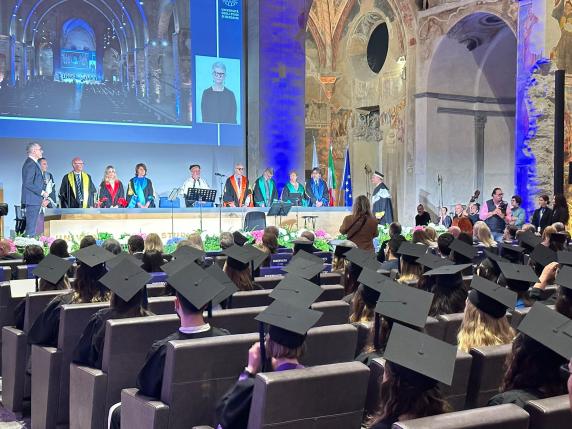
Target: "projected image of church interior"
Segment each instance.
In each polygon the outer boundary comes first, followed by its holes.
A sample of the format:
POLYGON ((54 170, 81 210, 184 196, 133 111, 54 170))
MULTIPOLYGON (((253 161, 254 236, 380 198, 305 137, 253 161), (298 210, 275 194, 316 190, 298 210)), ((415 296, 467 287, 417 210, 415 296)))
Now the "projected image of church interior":
POLYGON ((129 123, 172 124, 187 125, 192 119, 190 63, 189 1, 183 0, 1 0, 0 5, 0 116, 129 123))

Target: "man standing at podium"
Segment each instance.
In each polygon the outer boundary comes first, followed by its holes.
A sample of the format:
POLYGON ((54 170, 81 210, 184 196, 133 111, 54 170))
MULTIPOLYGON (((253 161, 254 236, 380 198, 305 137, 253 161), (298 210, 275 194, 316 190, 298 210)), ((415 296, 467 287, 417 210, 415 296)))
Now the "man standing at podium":
POLYGON ((257 207, 270 207, 274 201, 278 201, 278 194, 275 182, 273 178, 274 170, 269 167, 264 170, 263 175, 256 180, 253 193, 254 205, 257 207))
POLYGON ((26 208, 26 228, 25 232, 26 236, 32 237, 36 235, 39 229, 43 231, 43 224, 41 228, 37 228, 41 205, 46 206, 48 194, 45 189, 44 177, 38 161, 43 155, 42 147, 37 143, 28 143, 26 150, 28 156, 22 167, 22 178, 21 201, 22 208, 26 208))
POLYGON ((225 207, 241 207, 250 205, 250 191, 248 179, 244 174, 245 169, 241 163, 237 163, 234 170, 234 174, 227 179, 225 184, 223 196, 223 203, 225 207))
POLYGON ((60 204, 62 208, 84 208, 93 207, 94 201, 94 196, 97 192, 90 175, 83 171, 84 163, 81 158, 77 157, 72 160, 73 171, 69 172, 62 180, 59 193, 60 199, 60 204))
POLYGON ((189 189, 210 189, 210 187, 205 179, 201 178, 201 168, 199 164, 192 164, 189 168, 191 176, 185 181, 180 189, 181 194, 185 199, 187 207, 192 206, 192 202, 186 200, 186 197, 189 189))

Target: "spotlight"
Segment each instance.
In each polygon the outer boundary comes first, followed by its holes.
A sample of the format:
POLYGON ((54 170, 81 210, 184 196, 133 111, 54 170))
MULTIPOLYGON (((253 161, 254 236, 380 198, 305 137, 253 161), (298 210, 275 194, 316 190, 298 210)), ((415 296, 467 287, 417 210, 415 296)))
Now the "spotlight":
POLYGON ((167 47, 169 45, 168 41, 164 40, 161 42, 161 43, 163 47, 167 47))

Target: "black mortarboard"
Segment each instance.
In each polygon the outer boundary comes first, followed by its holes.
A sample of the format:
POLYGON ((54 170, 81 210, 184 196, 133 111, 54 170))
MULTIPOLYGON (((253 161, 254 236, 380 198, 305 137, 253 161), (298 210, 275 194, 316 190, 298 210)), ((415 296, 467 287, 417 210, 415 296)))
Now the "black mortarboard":
POLYGON ((572 252, 570 251, 558 251, 557 254, 557 262, 562 265, 565 265, 572 266, 572 252))
POLYGON ((215 306, 219 304, 226 299, 239 290, 235 283, 230 279, 219 265, 215 263, 204 270, 221 284, 223 285, 224 289, 212 299, 212 305, 215 306))
POLYGON ((417 260, 416 262, 421 265, 431 270, 444 266, 449 265, 453 265, 454 263, 448 259, 442 258, 438 256, 431 253, 427 253, 417 260))
POLYGON ((382 285, 387 281, 389 281, 389 277, 378 272, 370 269, 366 267, 361 272, 358 278, 358 282, 367 286, 381 293, 382 285))
POLYGON ((444 265, 426 272, 422 275, 427 276, 437 276, 454 275, 459 273, 472 265, 470 264, 461 264, 457 265, 444 265))
POLYGON ((227 255, 227 264, 233 268, 237 270, 244 270, 248 268, 251 261, 251 254, 247 248, 240 245, 236 244, 223 250, 222 254, 227 255))
POLYGON ((539 282, 538 278, 530 266, 509 263, 499 262, 498 265, 507 283, 507 286, 511 289, 519 291, 525 291, 534 283, 539 282))
POLYGON ((432 277, 433 277, 436 285, 443 288, 455 289, 463 286, 462 271, 472 266, 472 264, 460 264, 458 265, 447 265, 428 271, 422 275, 432 277))
POLYGON ((477 249, 473 246, 459 239, 455 239, 450 243, 449 248, 450 250, 461 255, 470 260, 471 260, 475 257, 477 253, 477 249))
POLYGON ((409 381, 422 387, 429 388, 436 384, 429 382, 426 378, 448 385, 452 382, 457 352, 456 346, 449 344, 423 333, 399 324, 394 324, 384 353, 384 359, 401 367, 423 376, 419 378, 409 374, 399 373, 400 376, 406 376, 409 381))
POLYGON ((524 248, 520 246, 507 243, 501 243, 500 246, 502 256, 507 259, 514 263, 520 263, 522 255, 525 250, 524 248))
POLYGON ((518 238, 519 244, 529 251, 536 247, 536 246, 542 242, 542 238, 534 233, 530 231, 525 231, 518 234, 518 238))
POLYGON ((380 172, 376 170, 374 171, 374 175, 375 175, 381 178, 382 179, 384 179, 384 174, 383 174, 380 172))
POLYGON ((113 259, 115 255, 105 249, 94 244, 90 246, 80 249, 72 254, 76 259, 90 267, 93 267, 99 264, 105 263, 109 260, 113 259))
POLYGON ((253 263, 253 268, 256 269, 269 257, 268 253, 267 253, 256 247, 252 245, 247 245, 243 248, 247 249, 250 255, 251 260, 253 263))
POLYGON ((312 279, 322 271, 324 264, 323 260, 319 257, 301 250, 293 256, 288 265, 282 269, 284 271, 306 279, 312 279))
POLYGON ((242 246, 248 242, 248 238, 243 235, 238 231, 235 231, 232 233, 233 237, 234 243, 239 246, 242 246))
POLYGON ((406 256, 412 257, 416 259, 420 258, 427 253, 428 248, 426 245, 404 241, 400 246, 397 253, 401 256, 406 256))
POLYGON ((167 278, 167 282, 179 293, 191 303, 195 308, 200 309, 213 300, 219 294, 226 290, 225 286, 204 270, 197 264, 191 263, 167 278))
POLYGON ((203 256, 204 256, 204 252, 201 251, 190 246, 182 246, 173 253, 173 259, 169 262, 161 266, 161 270, 168 274, 169 276, 173 275, 188 265, 193 264, 198 265, 194 263, 203 256))
POLYGON ((340 257, 345 256, 345 253, 352 249, 356 247, 355 243, 349 240, 333 240, 329 242, 330 245, 335 247, 334 254, 336 257, 340 257))
POLYGON ((43 279, 52 284, 57 284, 73 264, 71 261, 60 258, 52 254, 48 254, 37 266, 32 273, 33 275, 43 279))
POLYGON ((519 324, 517 329, 521 332, 535 340, 568 360, 572 357, 572 320, 558 312, 536 301, 529 312, 519 324))
POLYGON ((172 254, 174 258, 181 258, 181 257, 194 260, 195 261, 200 259, 205 256, 205 252, 192 246, 184 245, 186 246, 181 246, 175 250, 172 254))
POLYGON ((560 267, 558 271, 558 273, 555 279, 555 284, 556 284, 565 288, 572 290, 572 267, 564 265, 565 266, 560 267))
POLYGON ((142 266, 142 260, 137 258, 130 254, 126 252, 122 252, 114 257, 114 258, 109 260, 106 262, 106 266, 108 270, 112 270, 117 266, 124 260, 128 260, 134 264, 138 266, 142 266))
POLYGON ((290 274, 280 281, 269 296, 276 300, 298 307, 309 308, 322 293, 322 288, 307 280, 290 274))
POLYGON ((152 276, 137 265, 124 258, 114 269, 113 269, 107 273, 100 279, 100 283, 105 286, 125 301, 128 301, 151 280, 152 276))
POLYGON ((366 251, 362 249, 357 248, 353 248, 345 253, 346 259, 359 267, 364 268, 368 268, 375 271, 380 268, 380 264, 377 260, 375 253, 371 251, 366 251))
POLYGON ((486 258, 490 261, 494 268, 497 274, 500 274, 501 270, 497 263, 501 262, 510 263, 510 261, 495 253, 485 249, 484 252, 486 256, 486 258))
POLYGON ((557 233, 552 233, 550 236, 550 241, 557 243, 563 244, 567 242, 568 238, 569 237, 567 233, 563 232, 555 232, 557 233))
POLYGON ((416 288, 403 285, 391 280, 387 280, 382 285, 379 299, 375 308, 375 312, 380 314, 385 317, 413 326, 421 328, 425 326, 428 314, 433 300, 434 294, 416 288))
POLYGON ((314 246, 314 242, 304 237, 300 237, 298 238, 292 242, 294 245, 294 252, 296 253, 301 250, 305 251, 309 253, 312 253, 317 250, 314 246))
POLYGON ((530 255, 530 258, 536 263, 544 267, 553 262, 557 262, 557 253, 553 250, 542 244, 538 244, 533 250, 530 255))
POLYGON ((474 276, 471 285, 472 290, 468 294, 469 301, 479 309, 493 317, 499 319, 505 315, 507 309, 514 309, 517 299, 517 294, 509 289, 478 276, 474 276))
POLYGON ((314 310, 295 306, 289 304, 281 301, 275 301, 254 319, 269 326, 269 335, 272 341, 289 348, 296 348, 302 345, 306 336, 307 331, 316 324, 322 315, 322 313, 314 310))

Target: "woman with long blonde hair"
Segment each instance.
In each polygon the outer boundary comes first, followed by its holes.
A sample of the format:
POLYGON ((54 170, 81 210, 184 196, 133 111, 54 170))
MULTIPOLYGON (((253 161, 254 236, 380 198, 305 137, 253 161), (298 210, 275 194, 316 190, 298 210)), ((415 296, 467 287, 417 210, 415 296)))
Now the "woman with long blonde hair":
POLYGON ((100 208, 114 208, 122 206, 121 203, 124 203, 125 195, 124 187, 122 183, 118 178, 114 166, 108 165, 104 172, 103 178, 100 184, 99 193, 99 199, 98 203, 100 208))
POLYGON ((473 289, 468 294, 463 320, 457 337, 459 350, 467 353, 474 347, 490 346, 508 344, 512 342, 515 336, 515 332, 511 327, 506 316, 506 312, 509 307, 513 309, 517 298, 516 293, 480 277, 475 277, 471 285, 473 289))

